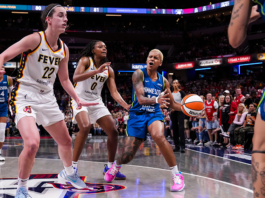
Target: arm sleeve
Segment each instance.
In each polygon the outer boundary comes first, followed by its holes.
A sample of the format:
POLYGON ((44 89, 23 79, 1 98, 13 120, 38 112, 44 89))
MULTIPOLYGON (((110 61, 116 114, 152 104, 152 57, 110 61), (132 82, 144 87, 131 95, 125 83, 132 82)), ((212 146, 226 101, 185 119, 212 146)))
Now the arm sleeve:
POLYGON ((234 123, 238 125, 243 125, 244 122, 247 114, 247 112, 246 112, 244 113, 243 113, 239 121, 237 121, 238 119, 238 117, 237 114, 234 120, 234 123))
POLYGON ((218 109, 218 104, 215 100, 214 104, 214 108, 217 109, 218 109))

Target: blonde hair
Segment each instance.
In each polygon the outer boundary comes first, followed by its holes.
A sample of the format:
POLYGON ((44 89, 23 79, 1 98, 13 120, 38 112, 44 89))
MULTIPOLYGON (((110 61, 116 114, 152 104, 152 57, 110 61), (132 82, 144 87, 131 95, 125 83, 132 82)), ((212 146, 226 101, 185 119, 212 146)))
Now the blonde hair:
POLYGON ((248 111, 245 105, 243 104, 245 103, 240 103, 238 106, 238 111, 237 111, 239 114, 239 106, 242 105, 243 106, 243 110, 242 113, 247 112, 248 112, 248 111))
POLYGON ((221 100, 219 99, 224 98, 226 97, 224 95, 220 95, 222 96, 219 96, 218 102, 219 100, 219 106, 221 106, 221 100))
POLYGON ((160 54, 161 62, 163 62, 163 57, 164 59, 163 53, 158 49, 154 49, 150 51, 149 54, 154 51, 159 53, 160 54))

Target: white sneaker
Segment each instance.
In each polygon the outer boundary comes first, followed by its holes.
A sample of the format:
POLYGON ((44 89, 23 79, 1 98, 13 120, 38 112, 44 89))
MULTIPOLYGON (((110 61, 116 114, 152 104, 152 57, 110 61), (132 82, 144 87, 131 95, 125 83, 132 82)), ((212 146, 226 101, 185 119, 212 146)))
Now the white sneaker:
POLYGON ((205 142, 205 146, 207 146, 207 147, 212 145, 212 143, 214 142, 210 141, 206 143, 205 142))
POLYGON ((0 153, 0 161, 5 161, 5 159, 0 153))
POLYGON ((197 143, 197 146, 203 146, 203 143, 201 141, 198 145, 197 143))
POLYGON ((211 146, 216 145, 218 143, 215 141, 213 142, 212 142, 211 146))
POLYGON ((194 142, 194 144, 196 144, 200 141, 196 139, 195 139, 194 142))

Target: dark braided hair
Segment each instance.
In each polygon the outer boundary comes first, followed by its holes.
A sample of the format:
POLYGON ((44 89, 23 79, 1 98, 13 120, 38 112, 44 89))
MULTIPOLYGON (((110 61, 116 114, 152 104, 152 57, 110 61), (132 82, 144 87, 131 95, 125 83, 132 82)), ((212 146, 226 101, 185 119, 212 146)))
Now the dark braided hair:
MULTIPOLYGON (((91 57, 93 60, 95 64, 94 58, 94 54, 92 52, 96 44, 96 43, 101 42, 103 41, 98 40, 94 40, 92 41, 86 45, 86 46, 81 52, 78 59, 79 60, 83 57, 91 57)), ((107 58, 104 58, 101 62, 100 64, 102 65, 103 64, 109 61, 108 60, 107 58)), ((96 66, 98 67, 101 65, 96 66)))

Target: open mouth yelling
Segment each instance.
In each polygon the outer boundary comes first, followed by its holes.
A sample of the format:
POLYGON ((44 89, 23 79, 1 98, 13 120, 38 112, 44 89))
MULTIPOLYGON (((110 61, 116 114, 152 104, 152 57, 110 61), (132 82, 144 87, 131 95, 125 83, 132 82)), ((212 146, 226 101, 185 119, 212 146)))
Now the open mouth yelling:
POLYGON ((155 64, 153 62, 149 62, 149 65, 152 66, 155 64))

